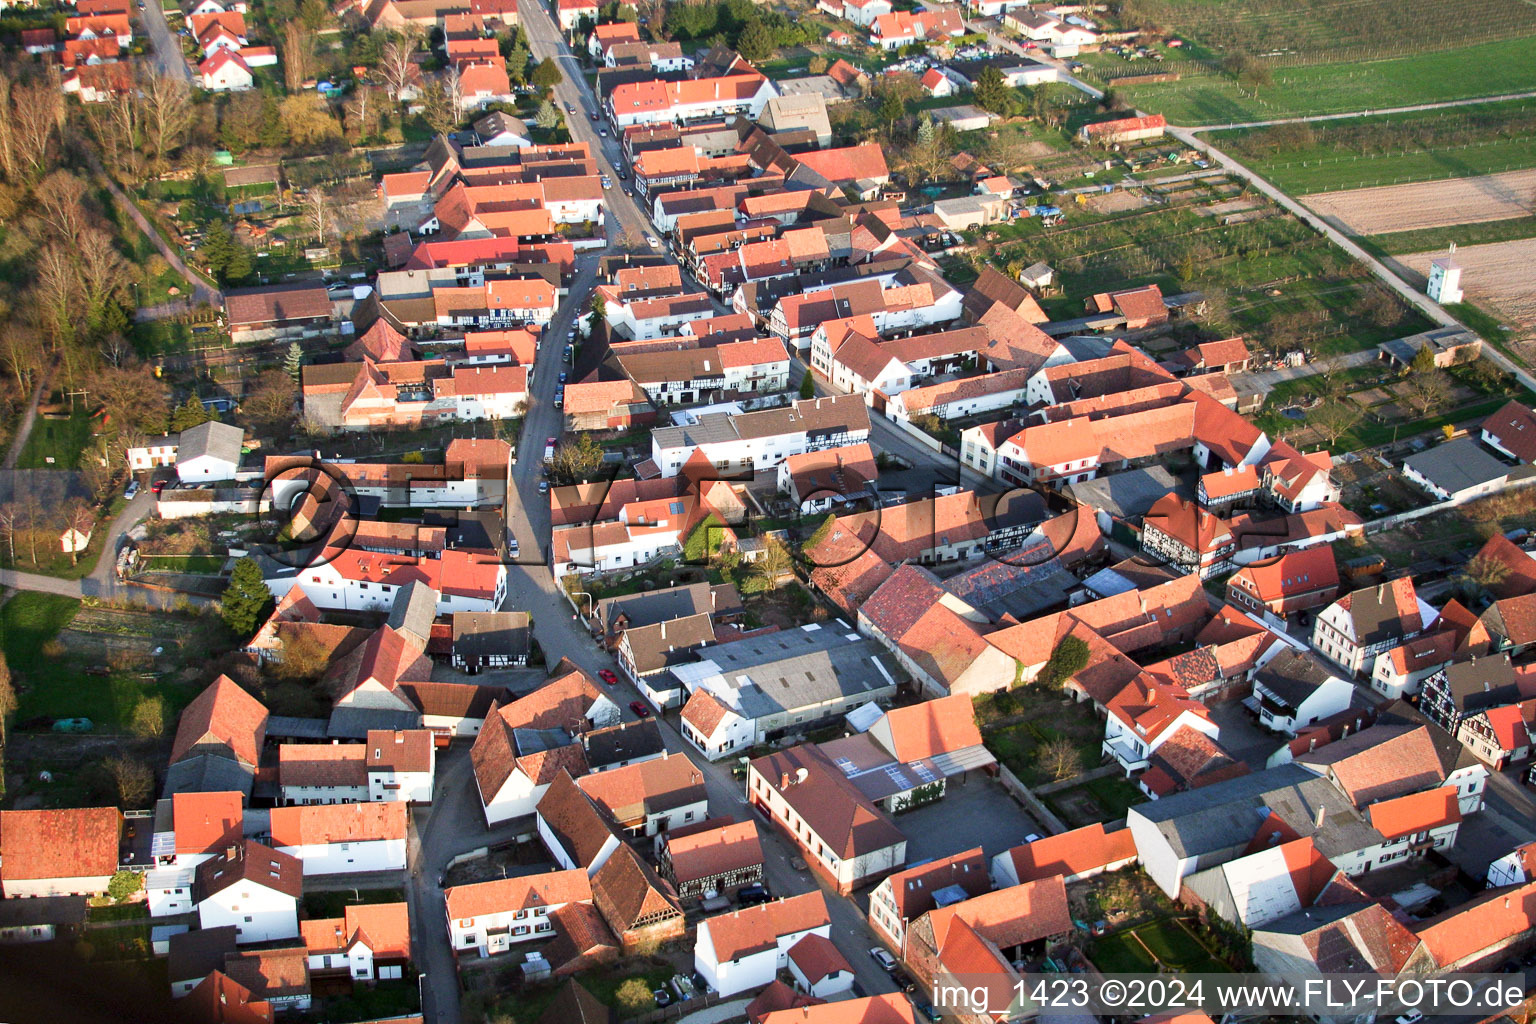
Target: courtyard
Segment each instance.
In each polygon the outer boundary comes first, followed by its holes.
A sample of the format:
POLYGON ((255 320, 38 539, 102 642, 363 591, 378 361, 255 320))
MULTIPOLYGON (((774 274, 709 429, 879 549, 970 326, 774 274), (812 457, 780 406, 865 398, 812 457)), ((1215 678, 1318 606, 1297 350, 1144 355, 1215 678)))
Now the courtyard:
POLYGON ((998 782, 979 772, 971 772, 962 783, 951 778, 944 799, 919 809, 898 815, 893 819, 907 838, 906 860, 910 864, 952 855, 980 846, 988 859, 1024 842, 1029 835, 1045 835, 1047 830, 1031 819, 998 782))

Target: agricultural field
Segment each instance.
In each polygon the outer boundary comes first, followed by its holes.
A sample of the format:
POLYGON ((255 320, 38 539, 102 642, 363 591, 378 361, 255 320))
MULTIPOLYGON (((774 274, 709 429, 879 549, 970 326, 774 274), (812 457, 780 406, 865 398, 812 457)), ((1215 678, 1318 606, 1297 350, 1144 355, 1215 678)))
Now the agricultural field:
POLYGON ((1314 194, 1306 198, 1307 205, 1322 216, 1336 220, 1353 234, 1368 236, 1395 232, 1447 227, 1463 223, 1475 223, 1529 217, 1536 206, 1536 168, 1493 175, 1314 194))
POLYGON ((1293 195, 1488 174, 1536 166, 1536 100, 1527 99, 1364 118, 1284 125, 1210 133, 1209 140, 1293 195))
MULTIPOLYGON (((1532 43, 1528 37, 1396 58, 1273 68, 1269 85, 1248 86, 1227 75, 1214 75, 1171 83, 1130 86, 1118 90, 1133 107, 1163 114, 1177 125, 1228 125, 1286 117, 1373 110, 1458 99, 1500 96, 1536 89, 1536 62, 1529 59, 1532 43)), ((1399 16, 1388 14, 1382 20, 1395 20, 1399 16)))
POLYGON ((1430 0, 1302 0, 1281 4, 1260 0, 1134 0, 1122 7, 1122 21, 1137 25, 1155 25, 1167 32, 1174 32, 1222 55, 1247 54, 1271 59, 1281 64, 1368 60, 1448 50, 1536 35, 1536 9, 1515 0, 1470 0, 1457 6, 1454 19, 1445 19, 1445 7, 1430 0))
MULTIPOLYGON (((1495 243, 1458 247, 1454 257, 1463 268, 1463 289, 1470 298, 1500 312, 1508 323, 1522 329, 1536 328, 1536 275, 1532 269, 1536 264, 1536 237, 1495 243)), ((1399 262, 1417 273, 1427 275, 1430 261, 1444 253, 1439 250, 1400 256, 1399 262)))
POLYGON ((1167 294, 1199 290, 1211 300, 1210 329, 1243 335, 1260 347, 1275 350, 1310 346, 1320 355, 1356 351, 1429 328, 1429 323, 1363 275, 1358 265, 1316 233, 1262 199, 1225 182, 1188 181, 1149 190, 1157 205, 1104 216, 1073 204, 1065 225, 1046 229, 1032 218, 986 232, 978 241, 983 250, 991 246, 991 262, 1002 268, 1043 260, 1059 271, 1062 293, 1043 302, 1046 312, 1059 320, 1081 315, 1084 298, 1099 291, 1155 283, 1167 294), (1222 223, 1235 214, 1240 222, 1222 223))

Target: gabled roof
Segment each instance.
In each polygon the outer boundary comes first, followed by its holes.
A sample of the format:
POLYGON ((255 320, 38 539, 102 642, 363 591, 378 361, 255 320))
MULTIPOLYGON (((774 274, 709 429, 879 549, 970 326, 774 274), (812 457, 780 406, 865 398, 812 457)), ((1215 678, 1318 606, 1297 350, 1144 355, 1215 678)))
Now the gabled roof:
POLYGON ((407 804, 401 800, 391 802, 293 806, 273 808, 270 814, 270 833, 274 845, 292 847, 383 840, 405 840, 407 827, 407 804))
POLYGON ((1355 644, 1365 646, 1419 631, 1423 627, 1412 577, 1400 577, 1389 582, 1357 590, 1340 598, 1334 605, 1346 611, 1353 623, 1355 644))
POLYGON ((197 752, 196 748, 210 744, 222 745, 241 763, 254 767, 259 761, 266 728, 268 713, 264 706, 227 676, 222 675, 196 698, 182 711, 169 762, 174 763, 197 752))
POLYGON ((886 881, 899 918, 905 921, 914 920, 937 906, 935 893, 957 886, 970 898, 990 890, 991 883, 987 870, 987 861, 980 846, 935 861, 905 869, 889 876, 886 881))
POLYGON ((980 895, 965 901, 934 909, 925 915, 931 923, 936 944, 942 949, 952 924, 957 920, 963 921, 984 938, 1000 948, 1029 943, 1046 937, 1068 933, 1073 927, 1062 876, 1053 875, 980 895))
POLYGON ((1259 600, 1267 603, 1302 594, 1337 586, 1339 579, 1332 545, 1321 544, 1310 547, 1287 552, 1276 558, 1262 563, 1246 566, 1234 574, 1233 581, 1240 579, 1252 586, 1242 588, 1255 595, 1259 600))
POLYGON ((195 898, 200 902, 240 882, 251 882, 297 899, 302 895, 302 863, 294 856, 250 840, 245 840, 222 851, 198 866, 195 885, 195 898))
POLYGON ((810 830, 838 857, 845 860, 905 842, 904 834, 845 777, 844 773, 814 744, 803 744, 754 760, 751 764, 800 816, 810 830), (802 768, 806 771, 803 780, 797 775, 802 768))
POLYGON ((595 801, 577 786, 568 772, 561 769, 537 804, 536 813, 545 828, 574 864, 587 868, 592 865, 602 850, 616 835, 611 817, 603 811, 595 801))
POLYGON ((627 822, 654 813, 704 801, 706 796, 702 774, 685 755, 664 756, 586 776, 577 782, 578 787, 619 822, 627 822))
POLYGON ((830 925, 830 918, 824 897, 820 891, 812 892, 777 900, 706 919, 716 962, 723 964, 773 947, 780 937, 830 925))
POLYGON ((1419 833, 1461 821, 1457 787, 1447 786, 1385 800, 1370 805, 1368 809, 1371 824, 1388 840, 1419 833))
POLYGON ((891 748, 888 752, 899 761, 910 762, 981 745, 983 741, 975 720, 974 709, 970 697, 957 694, 892 709, 883 716, 891 738, 891 748))
POLYGON ((1482 423, 1481 429, 1494 437, 1500 445, 1525 463, 1536 462, 1536 411, 1517 401, 1512 400, 1482 423))
POLYGON ((1106 832, 1101 822, 1081 828, 1022 844, 1008 851, 1016 876, 1021 883, 1054 876, 1075 875, 1136 858, 1136 848, 1129 829, 1122 828, 1113 832, 1106 832))
POLYGON ((672 873, 679 883, 704 878, 763 863, 764 858, 756 825, 752 820, 729 822, 716 827, 680 835, 673 832, 666 840, 666 850, 672 873))
POLYGON ((1482 892, 1468 902, 1415 925, 1414 930, 1441 969, 1449 969, 1500 943, 1530 930, 1536 917, 1536 881, 1520 886, 1482 892))
POLYGON ((346 905, 343 917, 305 920, 300 922, 301 939, 310 955, 345 952, 358 944, 368 947, 374 957, 409 958, 411 954, 410 927, 408 905, 403 902, 393 903, 346 905))
POLYGON ((1428 728, 1421 726, 1378 724, 1297 756, 1295 762, 1328 770, 1342 791, 1359 807, 1375 804, 1379 801, 1439 785, 1445 779, 1428 728))
POLYGON ((231 979, 220 970, 212 970, 182 1001, 181 1006, 191 1019, 218 1024, 271 1024, 274 1018, 274 1011, 269 1001, 253 999, 250 990, 238 982, 231 979))
POLYGON ((619 935, 662 918, 674 916, 680 920, 683 912, 671 885, 665 881, 627 844, 621 843, 592 877, 593 902, 613 931, 619 935))
POLYGON ((239 792, 208 792, 204 793, 175 793, 172 797, 172 822, 175 834, 176 854, 197 854, 214 852, 242 839, 243 795, 239 792))
POLYGON ((119 834, 121 815, 114 807, 39 810, 13 810, 0 812, 0 891, 9 883, 33 880, 110 876, 117 870, 119 859, 119 834))
POLYGON ((450 887, 445 892, 447 912, 450 918, 459 920, 540 907, 550 907, 572 902, 590 901, 592 897, 591 885, 584 868, 566 869, 450 887))

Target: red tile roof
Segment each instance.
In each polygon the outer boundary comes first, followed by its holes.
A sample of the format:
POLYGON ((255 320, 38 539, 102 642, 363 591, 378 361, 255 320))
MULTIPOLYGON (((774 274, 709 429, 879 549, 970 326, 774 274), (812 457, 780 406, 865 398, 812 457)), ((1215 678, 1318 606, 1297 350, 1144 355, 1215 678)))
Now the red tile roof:
POLYGON ((914 920, 936 907, 934 893, 949 886, 959 885, 970 898, 990 890, 991 883, 987 870, 987 861, 982 849, 977 847, 941 859, 909 868, 890 875, 882 885, 887 884, 899 918, 909 921, 914 920))
POLYGON ((799 969, 802 976, 813 986, 822 980, 838 973, 852 974, 852 967, 830 939, 813 932, 804 936, 788 950, 787 956, 799 969))
POLYGON ((401 801, 390 802, 292 806, 272 809, 270 831, 274 845, 289 847, 383 840, 405 840, 407 827, 407 804, 401 801))
POLYGON ((666 847, 673 874, 679 883, 700 879, 763 863, 764 858, 755 822, 749 820, 726 824, 714 829, 682 835, 671 834, 666 841, 666 847))
POLYGON ((1442 970, 1474 960, 1481 953, 1530 930, 1536 918, 1536 881, 1518 887, 1499 889, 1481 893, 1470 901, 1414 926, 1413 930, 1442 970))
POLYGON ((1536 411, 1517 401, 1512 400, 1482 423, 1481 429, 1491 435, 1504 448, 1526 463, 1536 462, 1536 411))
POLYGON ((979 935, 1001 948, 1029 943, 1051 936, 1069 933, 1073 927, 1062 876, 1054 875, 983 894, 965 901, 929 911, 926 916, 932 924, 935 941, 941 949, 952 924, 957 918, 974 928, 979 935))
POLYGON ((1008 851, 1018 882, 1027 882, 1053 876, 1073 876, 1133 859, 1138 855, 1129 828, 1106 832, 1101 822, 1088 826, 1020 845, 1008 851))
POLYGON ((801 164, 813 170, 835 184, 851 183, 863 179, 882 181, 889 178, 889 172, 882 147, 877 144, 871 143, 856 146, 814 151, 796 154, 795 159, 801 164))
POLYGON ((1382 801, 1369 806, 1368 813, 1372 826, 1389 839, 1426 831, 1461 821, 1456 786, 1447 786, 1382 801))
MULTIPOLYGON (((0 812, 0 891, 9 883, 34 880, 110 876, 117 870, 119 859, 119 835, 121 816, 115 807, 98 807, 49 810, 14 810, 0 812)), ((8 897, 15 892, 3 892, 8 897)))
POLYGON ((1339 580, 1334 554, 1331 545, 1322 544, 1286 553, 1274 559, 1242 568, 1233 576, 1253 585, 1242 588, 1263 602, 1268 603, 1331 587, 1337 588, 1339 580))
POLYGON ((910 762, 981 745, 983 741, 976 723, 971 698, 963 695, 952 695, 892 709, 884 715, 884 728, 889 730, 893 749, 889 752, 899 761, 910 762))
POLYGON ((592 898, 591 884, 584 868, 575 868, 450 887, 445 892, 448 917, 459 920, 537 907, 550 907, 572 902, 589 902, 592 898))
POLYGON ((261 702, 246 692, 227 676, 222 675, 189 704, 182 713, 169 760, 173 764, 196 752, 198 747, 212 744, 225 746, 235 758, 246 765, 255 766, 258 762, 267 724, 268 712, 261 702))
POLYGON ((211 793, 175 793, 172 798, 172 819, 177 854, 200 854, 219 850, 242 839, 243 797, 240 792, 215 792, 211 793))
POLYGON ((726 963, 769 948, 776 944, 779 937, 830 925, 830 918, 824 897, 819 890, 778 900, 708 918, 706 922, 717 963, 726 963))

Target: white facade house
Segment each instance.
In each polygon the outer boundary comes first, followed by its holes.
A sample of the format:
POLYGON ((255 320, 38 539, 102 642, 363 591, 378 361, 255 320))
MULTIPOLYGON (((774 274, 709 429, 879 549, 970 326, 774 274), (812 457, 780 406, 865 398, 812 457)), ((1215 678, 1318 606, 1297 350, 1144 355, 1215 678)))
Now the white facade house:
POLYGON ((251 841, 245 841, 204 862, 197 870, 197 910, 201 929, 234 925, 239 944, 262 943, 299 937, 297 903, 302 891, 302 868, 292 855, 251 841))
POLYGON ((636 124, 679 123, 702 120, 731 119, 739 115, 756 122, 769 100, 779 95, 773 81, 754 73, 673 82, 657 81, 621 84, 611 91, 607 104, 610 121, 620 130, 636 124))
POLYGON ((271 812, 271 835, 274 848, 299 859, 305 876, 326 874, 404 871, 406 863, 407 805, 401 800, 379 803, 361 803, 273 808, 271 812))
POLYGON ((778 971, 788 966, 788 950, 809 933, 830 938, 830 920, 823 896, 818 890, 706 919, 698 925, 694 950, 694 966, 710 986, 723 997, 762 987, 773 981, 778 971))
POLYGON ((433 798, 433 782, 435 770, 435 744, 430 729, 413 730, 370 730, 365 745, 368 792, 366 799, 373 802, 402 801, 409 803, 431 803, 433 798))
POLYGON ((886 0, 819 0, 817 7, 830 15, 843 18, 863 28, 868 28, 879 17, 892 12, 893 6, 886 0))
POLYGON ((266 580, 267 587, 279 601, 296 585, 318 609, 389 613, 401 588, 415 582, 424 582, 438 594, 436 614, 497 611, 505 598, 507 581, 506 565, 455 548, 443 552, 441 558, 416 558, 355 550, 345 551, 327 561, 298 569, 277 564, 266 580))
POLYGON ((675 476, 695 450, 702 450, 711 463, 725 473, 749 468, 755 471, 773 468, 790 455, 868 442, 870 417, 862 395, 796 401, 791 409, 774 409, 732 416, 725 413, 705 414, 694 425, 662 428, 652 432, 652 457, 664 477, 675 476))
POLYGON ((160 438, 150 440, 141 445, 132 446, 125 449, 125 457, 131 473, 174 465, 177 451, 177 435, 166 435, 160 438))
POLYGON ((1513 885, 1522 885, 1530 881, 1536 873, 1536 843, 1526 843, 1489 864, 1486 879, 1487 888, 1496 888, 1513 885))
POLYGON ((505 952, 515 943, 547 939, 555 931, 549 915, 570 903, 591 903, 592 893, 587 872, 579 870, 564 870, 451 887, 445 893, 450 942, 455 951, 474 949, 483 957, 505 952))

